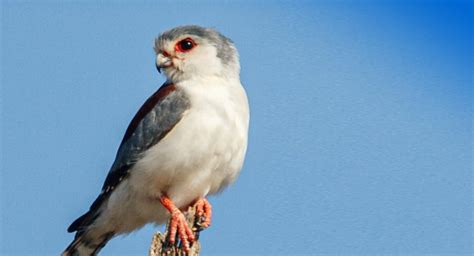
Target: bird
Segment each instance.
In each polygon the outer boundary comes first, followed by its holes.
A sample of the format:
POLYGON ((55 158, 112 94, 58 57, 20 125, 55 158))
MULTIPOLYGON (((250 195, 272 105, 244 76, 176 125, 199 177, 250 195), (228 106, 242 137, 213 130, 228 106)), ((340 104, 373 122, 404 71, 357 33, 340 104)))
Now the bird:
POLYGON ((180 239, 185 251, 189 250, 195 238, 191 229, 185 221, 184 212, 187 206, 195 206, 198 216, 202 218, 204 227, 208 227, 211 221, 212 209, 207 197, 221 191, 236 180, 243 166, 247 148, 250 111, 246 92, 240 81, 240 65, 238 51, 233 41, 214 29, 195 25, 186 25, 173 28, 163 32, 155 39, 154 48, 157 72, 165 74, 166 80, 162 86, 144 102, 128 126, 116 154, 115 159, 106 177, 100 193, 87 212, 75 220, 66 231, 75 233, 74 239, 61 255, 66 256, 97 255, 110 239, 119 235, 126 234, 138 229, 149 223, 160 225, 170 220, 170 242, 180 239))

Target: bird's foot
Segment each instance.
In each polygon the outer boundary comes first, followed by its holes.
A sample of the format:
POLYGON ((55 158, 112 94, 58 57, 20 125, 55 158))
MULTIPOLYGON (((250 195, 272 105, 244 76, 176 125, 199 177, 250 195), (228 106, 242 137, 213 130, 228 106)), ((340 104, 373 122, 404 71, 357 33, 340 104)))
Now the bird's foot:
POLYGON ((186 253, 189 252, 191 244, 195 241, 195 237, 192 230, 188 225, 186 219, 184 215, 173 203, 167 196, 161 196, 160 200, 163 206, 170 212, 171 216, 170 220, 169 225, 168 241, 170 245, 175 245, 176 247, 177 241, 178 236, 180 241, 183 249, 186 253))
POLYGON ((212 212, 212 208, 211 205, 206 198, 200 198, 195 202, 196 212, 197 217, 196 225, 199 229, 199 231, 209 227, 211 223, 212 212))

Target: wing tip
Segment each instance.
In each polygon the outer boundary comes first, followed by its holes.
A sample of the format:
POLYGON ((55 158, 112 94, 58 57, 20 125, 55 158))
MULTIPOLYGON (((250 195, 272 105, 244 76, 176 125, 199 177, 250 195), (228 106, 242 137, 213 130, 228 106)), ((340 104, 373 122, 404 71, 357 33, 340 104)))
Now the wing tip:
POLYGON ((67 232, 71 233, 79 230, 82 226, 87 225, 86 220, 87 219, 88 219, 91 214, 91 211, 89 211, 84 214, 71 223, 69 227, 67 228, 67 232))

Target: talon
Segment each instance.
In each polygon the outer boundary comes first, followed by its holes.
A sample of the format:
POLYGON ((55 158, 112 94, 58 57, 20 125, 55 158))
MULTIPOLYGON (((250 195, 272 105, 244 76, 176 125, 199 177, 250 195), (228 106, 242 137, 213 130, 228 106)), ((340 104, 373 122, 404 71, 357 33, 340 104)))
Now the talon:
POLYGON ((176 233, 181 241, 182 247, 185 252, 189 252, 190 248, 190 245, 195 239, 193 232, 189 227, 187 223, 186 219, 184 215, 173 203, 167 196, 161 196, 160 201, 165 208, 170 212, 171 216, 169 227, 169 240, 170 244, 175 245, 176 241, 176 233))
POLYGON ((211 222, 212 212, 212 208, 210 204, 207 199, 204 198, 200 198, 196 203, 196 213, 199 218, 199 220, 198 225, 204 228, 206 228, 210 226, 211 222))

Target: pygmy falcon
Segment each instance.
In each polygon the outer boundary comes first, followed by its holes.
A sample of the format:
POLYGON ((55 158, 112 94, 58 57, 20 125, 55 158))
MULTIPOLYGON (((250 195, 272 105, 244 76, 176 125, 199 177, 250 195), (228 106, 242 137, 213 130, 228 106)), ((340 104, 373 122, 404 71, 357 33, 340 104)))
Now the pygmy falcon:
MULTIPOLYGON (((191 25, 174 28, 163 33, 155 40, 156 66, 159 72, 163 72, 167 80, 154 94, 149 97, 138 111, 127 128, 111 168, 106 178, 101 192, 88 211, 69 226, 68 232, 76 232, 74 239, 62 255, 96 255, 113 236, 131 232, 149 223, 162 224, 170 218, 170 234, 177 234, 185 250, 189 250, 189 246, 195 239, 192 231, 186 222, 183 212, 186 207, 194 205, 205 226, 210 225, 211 207, 205 197, 220 191, 235 180, 242 167, 247 147, 249 118, 249 108, 246 93, 240 81, 240 67, 238 53, 232 41, 213 29, 191 25)), ((170 235, 170 242, 175 242, 175 236, 170 235)))

